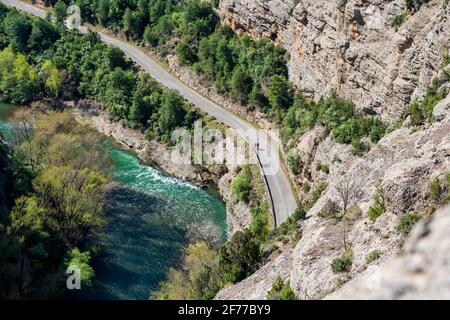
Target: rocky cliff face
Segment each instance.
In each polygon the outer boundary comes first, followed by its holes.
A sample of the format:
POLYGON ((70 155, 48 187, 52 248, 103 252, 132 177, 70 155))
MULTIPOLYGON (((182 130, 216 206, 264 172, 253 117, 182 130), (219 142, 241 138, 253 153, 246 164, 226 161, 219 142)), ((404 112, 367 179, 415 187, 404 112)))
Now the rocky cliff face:
MULTIPOLYGON (((424 218, 443 203, 434 202, 430 195, 429 182, 436 178, 443 182, 450 171, 450 94, 434 108, 434 121, 421 128, 409 128, 407 123, 388 134, 361 158, 352 154, 350 146, 339 144, 319 126, 288 144, 289 148, 295 148, 303 164, 302 173, 295 177, 300 199, 311 200, 315 191, 326 182, 327 187, 320 198, 309 211, 301 227, 303 236, 294 248, 271 258, 266 265, 246 280, 223 290, 218 294, 217 299, 264 298, 270 289, 270 282, 279 276, 288 281, 300 299, 359 297, 358 279, 370 273, 373 267, 385 264, 405 249, 410 255, 409 247, 402 247, 406 237, 396 230, 402 217, 411 212, 416 212, 424 218), (347 184, 351 192, 347 213, 339 218, 323 217, 331 203, 343 207, 342 188, 347 184), (346 272, 334 272, 331 267, 332 261, 350 249, 354 260, 346 272), (384 213, 373 222, 369 217, 369 209, 377 192, 384 197, 384 213), (368 254, 375 251, 378 255, 376 261, 367 260, 368 254), (322 165, 326 165, 327 170, 321 170, 322 165)), ((293 1, 271 0, 221 0, 219 10, 222 21, 239 34, 247 33, 257 38, 267 37, 282 45, 289 54, 289 77, 302 91, 317 99, 333 90, 341 96, 352 100, 360 111, 367 115, 376 115, 388 123, 395 123, 413 99, 423 97, 427 87, 441 69, 443 57, 450 50, 450 4, 444 0, 434 0, 403 16, 406 21, 395 27, 392 21, 406 11, 404 0, 380 0, 372 1, 350 0, 307 0, 293 1)), ((421 275, 408 283, 411 297, 426 297, 417 293, 422 287, 412 285, 421 275)), ((429 248, 439 248, 437 236, 428 237, 429 248)), ((377 297, 400 298, 392 294, 392 287, 386 284, 385 294, 377 297)), ((389 266, 385 279, 391 279, 399 273, 389 266)), ((410 259, 429 259, 428 255, 420 254, 410 259)), ((422 273, 428 278, 430 268, 422 273)), ((407 259, 396 266, 405 265, 407 259)))
POLYGON ((393 19, 405 11, 404 0, 299 0, 221 0, 219 10, 222 21, 238 33, 247 33, 257 37, 267 37, 284 46, 290 54, 289 66, 289 77, 300 89, 317 99, 333 90, 337 91, 340 96, 353 100, 357 107, 367 114, 378 114, 384 121, 392 122, 398 119, 405 107, 416 96, 421 96, 432 77, 436 75, 440 68, 443 54, 449 51, 450 35, 450 6, 446 0, 434 0, 421 7, 419 11, 408 15, 405 22, 399 27, 392 26, 393 19))
POLYGON ((381 266, 366 271, 333 294, 327 297, 327 299, 428 299, 450 299, 450 283, 449 279, 450 271, 450 241, 448 234, 450 227, 450 207, 446 207, 438 212, 428 219, 422 221, 413 231, 405 246, 405 254, 381 266))

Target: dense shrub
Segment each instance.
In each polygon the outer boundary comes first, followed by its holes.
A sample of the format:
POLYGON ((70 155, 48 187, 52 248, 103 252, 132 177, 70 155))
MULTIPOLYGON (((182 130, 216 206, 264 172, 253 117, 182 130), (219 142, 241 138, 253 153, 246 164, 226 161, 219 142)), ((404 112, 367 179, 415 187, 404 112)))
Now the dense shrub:
POLYGON ((409 234, 413 227, 421 218, 417 213, 407 213, 401 217, 400 221, 396 229, 398 233, 405 235, 409 234))
POLYGON ((391 24, 393 28, 399 28, 406 20, 408 16, 408 13, 406 12, 404 12, 394 17, 391 24))
POLYGON ((269 206, 265 203, 257 207, 251 209, 252 215, 252 221, 250 225, 250 229, 254 236, 262 241, 265 239, 270 230, 269 217, 270 211, 269 206))
POLYGON ((380 255, 380 254, 379 250, 374 250, 372 251, 368 254, 366 258, 366 262, 369 264, 378 259, 379 259, 380 255))
POLYGON ((340 257, 334 259, 331 264, 331 268, 334 273, 350 272, 351 270, 352 265, 353 261, 353 252, 350 250, 345 250, 340 257))
POLYGON ((204 300, 212 299, 220 289, 222 285, 222 277, 219 264, 219 256, 218 252, 210 248, 209 244, 202 242, 198 242, 189 245, 186 250, 184 258, 182 262, 182 269, 178 270, 173 268, 169 270, 166 280, 160 284, 160 289, 150 295, 154 299, 165 300, 196 299, 204 300))
POLYGON ((450 54, 445 54, 443 57, 442 65, 442 69, 446 68, 450 63, 450 54))
POLYGON ((231 283, 239 282, 252 274, 259 268, 262 261, 262 255, 259 242, 254 237, 250 230, 246 229, 247 230, 236 232, 227 244, 222 247, 220 253, 220 265, 223 271, 225 281, 231 283))
POLYGON ((424 98, 419 101, 417 99, 404 111, 403 116, 403 120, 409 117, 410 121, 410 126, 420 126, 424 124, 433 120, 433 115, 434 107, 443 99, 448 95, 449 89, 445 84, 450 81, 450 73, 447 71, 443 71, 438 77, 434 78, 431 84, 427 89, 424 98))
POLYGON ((364 154, 370 150, 370 146, 367 143, 357 139, 355 139, 351 141, 352 149, 351 151, 353 155, 360 156, 364 155, 364 154))
POLYGON ((431 180, 429 184, 429 192, 430 196, 437 204, 442 205, 448 202, 450 202, 450 173, 448 173, 445 178, 445 182, 441 182, 441 180, 437 177, 431 180))
POLYGON ((385 201, 383 193, 381 181, 377 181, 375 188, 376 188, 373 198, 373 201, 371 205, 370 205, 368 209, 369 219, 372 221, 376 221, 376 219, 385 213, 385 201))
POLYGON ((329 174, 329 166, 325 164, 323 164, 319 162, 318 162, 316 166, 316 170, 319 171, 320 171, 326 174, 329 174))
POLYGON ((90 265, 91 256, 89 251, 82 252, 77 248, 72 249, 72 250, 67 252, 64 262, 65 269, 71 266, 75 266, 80 269, 80 274, 81 286, 84 288, 88 288, 92 286, 92 280, 95 274, 94 269, 90 265))
POLYGON ((268 292, 267 297, 268 300, 297 300, 297 299, 294 292, 291 287, 290 288, 289 282, 285 282, 280 276, 274 283, 270 291, 268 292))
POLYGON ((429 192, 432 199, 439 202, 440 201, 442 200, 443 190, 441 184, 441 183, 438 177, 432 179, 429 184, 429 192))
POLYGON ((331 131, 337 143, 349 144, 355 141, 359 142, 361 138, 367 136, 375 143, 379 141, 386 131, 386 127, 377 119, 364 117, 355 112, 354 106, 350 101, 339 98, 335 93, 328 97, 320 99, 319 102, 309 101, 299 94, 295 94, 292 107, 288 110, 284 119, 284 127, 282 131, 284 139, 288 139, 295 134, 301 134, 310 129, 316 124, 322 125, 329 131, 331 131))
POLYGON ((286 236, 295 232, 297 233, 295 239, 299 240, 301 236, 301 228, 299 222, 306 218, 306 212, 304 203, 300 203, 292 215, 282 224, 276 228, 271 230, 268 234, 266 238, 267 241, 276 240, 281 237, 286 236))
POLYGON ((251 189, 252 179, 252 175, 251 170, 249 166, 244 166, 239 175, 235 178, 231 184, 231 192, 237 199, 246 203, 250 202, 251 189))
POLYGON ((342 210, 337 203, 331 200, 328 200, 318 214, 319 217, 327 219, 335 219, 340 217, 340 214, 342 210))
POLYGON ((303 168, 303 164, 297 151, 295 148, 288 150, 287 158, 287 162, 289 166, 292 170, 292 172, 296 175, 300 174, 303 168))
POLYGON ((310 208, 319 200, 323 193, 328 187, 328 183, 324 181, 321 181, 316 188, 313 193, 311 201, 306 204, 308 205, 306 205, 308 209, 310 208))

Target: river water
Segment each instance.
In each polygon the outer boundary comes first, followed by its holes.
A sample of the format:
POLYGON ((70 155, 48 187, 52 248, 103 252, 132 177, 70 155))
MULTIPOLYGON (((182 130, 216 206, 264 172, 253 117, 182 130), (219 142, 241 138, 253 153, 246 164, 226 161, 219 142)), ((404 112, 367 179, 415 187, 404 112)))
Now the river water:
MULTIPOLYGON (((158 170, 141 164, 135 155, 122 149, 111 142, 105 142, 112 162, 111 179, 119 183, 117 187, 107 192, 104 210, 108 223, 105 231, 99 238, 102 248, 101 254, 95 261, 94 266, 96 273, 93 289, 76 295, 79 299, 148 299, 150 292, 157 289, 160 281, 164 280, 167 270, 179 263, 183 248, 187 244, 185 235, 187 226, 194 223, 213 222, 225 236, 227 230, 225 205, 218 195, 165 175, 158 170)), ((17 107, 0 103, 0 130, 4 131, 8 119, 17 107)))

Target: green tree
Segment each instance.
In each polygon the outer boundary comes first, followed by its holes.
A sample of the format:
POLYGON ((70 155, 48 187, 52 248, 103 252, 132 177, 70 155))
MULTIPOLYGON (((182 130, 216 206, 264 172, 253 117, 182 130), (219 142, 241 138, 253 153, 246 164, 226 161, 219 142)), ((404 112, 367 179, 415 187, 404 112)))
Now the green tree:
POLYGON ((244 166, 240 173, 239 174, 233 181, 230 186, 232 194, 239 200, 244 202, 247 203, 250 201, 251 190, 251 186, 252 174, 249 166, 244 166))
POLYGON ((98 3, 96 11, 96 16, 99 23, 103 26, 107 26, 109 18, 109 0, 99 0, 98 3))
POLYGON ((349 272, 351 271, 351 269, 353 261, 353 254, 352 250, 345 250, 340 257, 334 259, 331 264, 331 268, 334 273, 349 272))
POLYGON ((267 297, 267 299, 272 300, 295 300, 297 299, 294 292, 291 287, 290 288, 289 282, 285 282, 280 276, 273 284, 272 289, 268 292, 267 297))
POLYGON ((262 261, 262 256, 259 243, 253 236, 250 230, 245 230, 236 232, 227 244, 221 248, 219 265, 220 264, 224 273, 224 278, 226 282, 235 283, 241 281, 255 272, 259 267, 262 261))
POLYGON ((232 97, 241 103, 245 103, 248 101, 250 93, 252 92, 253 86, 253 82, 252 78, 239 67, 236 67, 233 72, 230 84, 232 97))
POLYGON ((64 1, 60 0, 53 6, 53 14, 57 23, 63 23, 67 15, 67 5, 64 1))
POLYGON ((69 267, 77 267, 80 271, 80 279, 82 288, 84 289, 88 288, 92 286, 92 280, 95 275, 94 269, 90 265, 91 256, 89 251, 82 252, 77 248, 73 248, 67 252, 64 261, 64 269, 67 269, 69 267))
POLYGON ((175 51, 179 60, 181 64, 185 65, 189 65, 195 62, 196 58, 195 52, 192 49, 189 44, 185 41, 181 41, 176 47, 175 51))
POLYGON ((52 24, 47 21, 43 19, 37 19, 33 21, 32 26, 31 33, 28 40, 28 46, 31 50, 35 50, 37 52, 41 52, 50 48, 55 42, 55 41, 59 39, 60 35, 56 28, 52 24))
POLYGON ((150 298, 164 300, 195 299, 212 299, 220 289, 221 285, 221 279, 218 256, 218 253, 210 248, 208 244, 204 242, 198 242, 189 245, 185 253, 183 261, 182 270, 170 269, 167 275, 167 280, 160 284, 160 289, 152 294, 150 298))
POLYGON ((182 126, 186 113, 183 107, 184 102, 180 96, 176 91, 170 90, 166 90, 162 95, 162 103, 159 109, 156 117, 155 128, 157 135, 163 137, 164 140, 169 141, 172 131, 178 127, 182 126))
POLYGON ((40 175, 34 180, 33 184, 37 197, 37 202, 39 206, 45 209, 45 223, 51 230, 53 237, 69 248, 76 246, 83 239, 94 230, 98 230, 104 223, 101 204, 103 200, 103 187, 107 180, 103 175, 88 169, 76 170, 65 167, 49 167, 44 169, 40 175))
POLYGON ((269 216, 270 210, 266 202, 258 207, 251 209, 252 215, 252 220, 250 225, 250 229, 254 236, 262 241, 264 241, 270 230, 269 220, 269 216))
POLYGON ((60 92, 62 84, 63 78, 60 72, 51 60, 46 60, 43 64, 41 68, 41 76, 43 80, 45 87, 48 91, 50 96, 59 97, 60 92))
POLYGON ((0 52, 0 95, 2 99, 17 104, 23 104, 32 100, 36 83, 37 75, 33 68, 27 61, 25 56, 21 54, 14 54, 11 48, 9 47, 0 52))
POLYGON ((386 210, 385 205, 385 200, 382 188, 381 180, 376 183, 375 189, 376 188, 373 198, 373 203, 369 206, 368 210, 369 218, 372 221, 376 221, 380 216, 384 214, 386 210))
POLYGON ((127 37, 134 34, 135 28, 135 23, 133 15, 130 9, 131 8, 126 8, 123 16, 123 20, 122 25, 123 23, 123 30, 125 33, 127 37))
POLYGON ((289 108, 292 102, 289 82, 282 76, 276 75, 271 80, 269 89, 268 94, 268 98, 272 109, 281 109, 285 110, 289 108))
POLYGON ((133 95, 132 100, 132 104, 129 115, 129 120, 136 124, 140 124, 147 127, 148 121, 153 113, 157 111, 163 101, 161 100, 162 92, 160 86, 148 75, 143 75, 139 80, 137 87, 133 95))
POLYGON ((108 60, 110 69, 113 70, 118 67, 124 69, 127 67, 127 64, 123 51, 116 47, 110 46, 109 46, 106 51, 106 56, 108 60))
POLYGON ((6 14, 6 16, 1 23, 1 26, 8 42, 10 43, 14 51, 26 51, 28 41, 32 28, 31 24, 28 19, 24 16, 15 12, 11 11, 6 14))

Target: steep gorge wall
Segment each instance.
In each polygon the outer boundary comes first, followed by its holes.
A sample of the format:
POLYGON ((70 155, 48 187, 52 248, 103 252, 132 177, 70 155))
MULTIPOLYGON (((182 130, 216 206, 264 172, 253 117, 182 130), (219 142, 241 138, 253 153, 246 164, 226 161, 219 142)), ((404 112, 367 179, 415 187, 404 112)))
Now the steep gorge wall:
POLYGON ((415 96, 421 96, 432 79, 438 72, 441 66, 443 54, 448 52, 450 44, 450 5, 444 0, 433 0, 408 17, 404 24, 397 28, 392 26, 392 20, 405 10, 404 0, 300 0, 295 7, 294 0, 221 0, 219 10, 222 22, 232 27, 237 34, 247 33, 255 37, 267 37, 284 46, 291 56, 288 65, 290 79, 304 92, 317 99, 333 90, 337 91, 340 96, 351 99, 360 110, 367 114, 378 114, 384 121, 392 122, 399 118, 405 108, 415 96))
MULTIPOLYGON (((435 107, 434 114, 436 121, 432 124, 418 130, 402 127, 388 134, 364 156, 358 157, 352 154, 349 146, 336 143, 331 134, 325 138, 303 138, 303 142, 311 139, 312 143, 300 143, 297 150, 304 158, 311 158, 312 185, 326 180, 328 187, 313 207, 308 211, 307 219, 302 222, 302 237, 292 251, 285 251, 272 259, 266 265, 244 281, 221 291, 217 296, 218 299, 241 299, 247 297, 258 299, 265 298, 277 276, 287 280, 300 299, 321 299, 336 291, 349 281, 373 267, 382 265, 402 252, 403 236, 396 231, 402 216, 407 213, 416 212, 426 217, 429 207, 439 207, 430 197, 429 182, 436 178, 443 182, 450 169, 450 94, 435 107), (331 200, 341 206, 342 202, 338 190, 347 179, 352 183, 354 191, 351 207, 342 219, 323 218, 320 213, 331 200), (381 181, 381 188, 385 201, 385 213, 373 222, 369 219, 368 208, 373 202, 377 181, 381 181), (341 255, 344 250, 351 250, 353 254, 353 262, 349 271, 334 273, 331 266, 333 260, 341 255), (321 172, 314 167, 317 162, 329 165, 329 174, 321 172), (378 250, 379 258, 373 262, 367 262, 368 253, 378 250), (332 161, 336 154, 340 161, 332 161)), ((304 136, 319 134, 319 130, 312 130, 304 136)))
MULTIPOLYGON (((278 276, 288 281, 300 299, 322 299, 347 287, 346 292, 353 292, 353 283, 376 267, 386 264, 403 251, 404 235, 398 234, 397 227, 403 215, 414 211, 426 217, 431 207, 439 207, 430 197, 429 182, 438 177, 442 182, 450 171, 450 94, 433 109, 434 121, 420 128, 409 128, 407 122, 386 135, 363 156, 355 156, 351 151, 351 146, 336 143, 332 135, 324 136, 324 129, 318 126, 288 144, 296 150, 308 174, 296 176, 300 199, 308 199, 320 183, 326 182, 328 187, 309 212, 301 227, 303 236, 293 250, 279 252, 254 274, 242 282, 224 289, 217 295, 217 299, 264 298, 278 276), (330 201, 342 205, 338 190, 347 178, 356 189, 352 203, 353 210, 342 219, 325 219, 320 213, 330 201), (372 203, 378 181, 385 200, 385 213, 373 222, 368 218, 368 208, 372 203), (353 252, 353 264, 348 272, 332 272, 331 264, 345 249, 353 252), (374 250, 379 251, 379 258, 373 262, 367 262, 367 255, 374 250), (327 173, 317 168, 320 163, 330 167, 327 173), (305 180, 310 184, 310 191, 304 191, 305 180)), ((289 77, 300 89, 316 99, 334 90, 341 96, 352 100, 360 111, 368 115, 377 115, 389 123, 396 122, 413 99, 422 97, 434 77, 439 74, 444 54, 450 51, 450 5, 444 0, 433 0, 408 17, 398 29, 392 26, 392 19, 405 11, 404 0, 383 1, 331 0, 302 0, 293 8, 294 1, 268 0, 222 0, 219 9, 222 20, 238 34, 247 33, 257 38, 267 37, 284 46, 290 55, 289 65, 289 77)), ((419 286, 410 291, 411 296, 422 297, 419 286)), ((382 288, 387 295, 391 292, 389 288, 382 288)), ((332 298, 339 298, 346 295, 335 294, 332 298)), ((387 279, 393 279, 390 274, 385 275, 387 279)), ((433 242, 430 247, 439 245, 433 242)))

